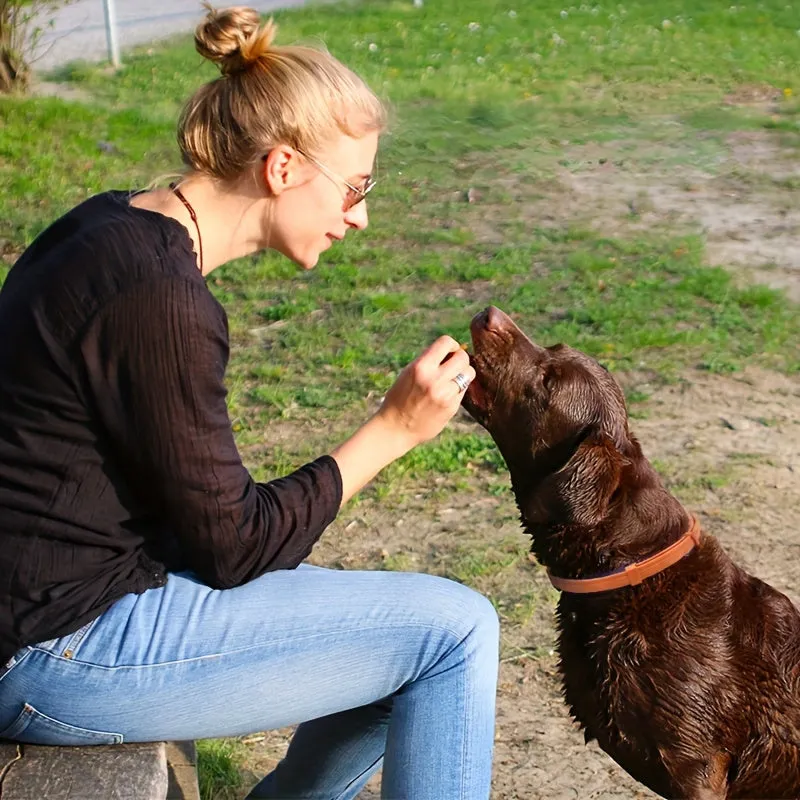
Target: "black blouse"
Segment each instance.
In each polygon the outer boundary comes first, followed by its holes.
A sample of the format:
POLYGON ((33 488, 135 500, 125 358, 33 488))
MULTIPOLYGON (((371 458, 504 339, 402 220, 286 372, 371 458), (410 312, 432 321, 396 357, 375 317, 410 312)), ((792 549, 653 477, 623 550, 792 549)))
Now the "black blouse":
POLYGON ((172 218, 130 206, 127 192, 106 192, 81 203, 39 236, 11 269, 0 294, 0 668, 22 646, 68 634, 100 614, 122 595, 164 585, 167 571, 191 570, 212 588, 235 587, 271 570, 297 567, 338 512, 343 492, 337 463, 326 455, 281 479, 262 484, 254 482, 240 460, 227 410, 223 380, 229 354, 227 317, 200 275, 186 229, 172 218))

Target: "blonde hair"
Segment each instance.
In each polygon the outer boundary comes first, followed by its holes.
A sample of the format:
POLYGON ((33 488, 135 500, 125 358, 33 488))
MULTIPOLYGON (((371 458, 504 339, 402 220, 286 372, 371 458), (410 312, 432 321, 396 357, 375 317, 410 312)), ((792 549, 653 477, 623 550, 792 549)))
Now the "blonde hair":
POLYGON ((201 55, 219 65, 223 76, 204 85, 189 99, 181 114, 178 129, 178 141, 184 163, 190 169, 225 181, 236 179, 249 166, 278 144, 285 144, 313 154, 340 132, 357 138, 375 130, 382 131, 386 123, 386 113, 380 101, 358 76, 326 51, 306 46, 272 46, 277 27, 272 18, 262 25, 257 10, 240 6, 217 10, 204 2, 208 14, 195 31, 195 47, 201 55))

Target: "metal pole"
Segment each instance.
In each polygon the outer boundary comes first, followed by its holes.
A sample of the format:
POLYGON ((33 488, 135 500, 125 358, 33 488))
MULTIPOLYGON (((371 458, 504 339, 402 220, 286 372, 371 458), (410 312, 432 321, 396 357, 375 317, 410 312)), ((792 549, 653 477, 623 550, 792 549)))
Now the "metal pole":
POLYGON ((106 32, 109 59, 114 68, 119 68, 121 65, 118 44, 116 34, 116 17, 114 4, 115 0, 104 0, 104 5, 106 32))

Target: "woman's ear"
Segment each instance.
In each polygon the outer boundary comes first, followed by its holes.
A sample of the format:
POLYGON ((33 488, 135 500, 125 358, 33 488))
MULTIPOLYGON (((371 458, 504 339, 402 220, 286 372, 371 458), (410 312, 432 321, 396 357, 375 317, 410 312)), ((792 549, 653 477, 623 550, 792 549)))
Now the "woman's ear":
POLYGON ((276 196, 299 182, 299 169, 300 165, 297 152, 292 148, 286 145, 277 145, 263 158, 263 176, 266 192, 271 196, 276 196))

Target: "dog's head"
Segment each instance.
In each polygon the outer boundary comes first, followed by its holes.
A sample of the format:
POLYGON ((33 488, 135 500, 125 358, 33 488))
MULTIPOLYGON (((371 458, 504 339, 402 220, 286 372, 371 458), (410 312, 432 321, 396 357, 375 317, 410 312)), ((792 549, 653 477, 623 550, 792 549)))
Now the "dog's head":
POLYGON ((466 392, 463 404, 466 410, 490 432, 508 465, 519 507, 527 523, 538 524, 556 521, 568 525, 594 525, 600 523, 621 483, 624 469, 642 452, 629 431, 624 396, 618 384, 606 369, 590 357, 563 344, 544 348, 532 342, 505 313, 492 306, 474 317, 471 326, 473 344, 471 359, 477 377, 466 392))

